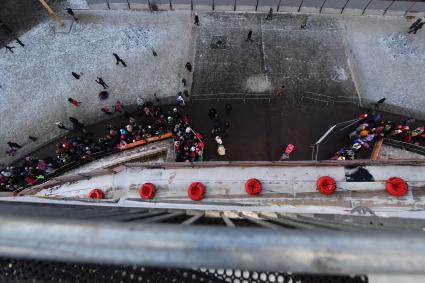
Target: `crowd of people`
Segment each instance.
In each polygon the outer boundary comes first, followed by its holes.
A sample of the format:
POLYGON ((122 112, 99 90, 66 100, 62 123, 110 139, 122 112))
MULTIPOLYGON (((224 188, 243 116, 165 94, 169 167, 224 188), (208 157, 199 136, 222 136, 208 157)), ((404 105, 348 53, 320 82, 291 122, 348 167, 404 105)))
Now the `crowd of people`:
POLYGON ((331 159, 336 160, 356 159, 358 152, 362 150, 366 150, 370 148, 373 142, 380 138, 390 138, 417 145, 422 145, 425 141, 424 126, 415 127, 411 127, 411 124, 415 122, 414 119, 408 119, 399 124, 392 121, 384 119, 383 115, 373 112, 371 113, 361 115, 358 121, 358 125, 356 129, 349 133, 348 137, 350 141, 350 145, 340 148, 331 159))
MULTIPOLYGON (((24 158, 20 165, 14 166, 8 166, 0 172, 0 191, 13 191, 43 181, 48 175, 65 166, 73 162, 82 162, 92 160, 94 154, 102 152, 112 152, 124 145, 167 133, 172 131, 173 135, 177 162, 189 161, 191 162, 203 160, 203 154, 204 144, 202 140, 202 135, 193 131, 189 124, 187 116, 181 114, 177 107, 168 111, 164 110, 162 106, 156 105, 149 101, 145 102, 141 97, 137 99, 138 104, 137 111, 132 115, 125 111, 124 114, 126 121, 119 126, 115 126, 110 124, 106 125, 107 135, 95 140, 91 138, 92 134, 88 132, 84 124, 74 117, 69 117, 75 131, 80 133, 74 137, 66 136, 56 145, 54 157, 39 158, 31 156, 24 158)), ((10 146, 21 146, 12 142, 10 146)), ((67 129, 62 123, 62 128, 67 129)))

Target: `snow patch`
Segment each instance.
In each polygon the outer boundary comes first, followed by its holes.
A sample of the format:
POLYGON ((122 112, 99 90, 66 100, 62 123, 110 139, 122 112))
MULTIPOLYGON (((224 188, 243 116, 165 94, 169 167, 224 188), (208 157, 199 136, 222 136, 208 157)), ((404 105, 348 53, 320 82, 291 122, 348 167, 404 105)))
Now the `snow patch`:
POLYGON ((266 92, 271 90, 271 84, 267 76, 268 75, 260 74, 258 75, 254 75, 249 77, 246 82, 246 87, 249 92, 256 93, 261 93, 266 92))
POLYGON ((344 81, 348 79, 348 76, 344 68, 340 66, 334 66, 333 69, 334 73, 332 75, 332 80, 339 81, 344 81))
POLYGON ((417 58, 418 59, 425 59, 424 50, 421 50, 419 45, 415 44, 414 36, 409 34, 389 34, 379 39, 381 44, 383 48, 393 59, 410 57, 413 59, 417 58))
POLYGON ((89 7, 86 0, 66 0, 67 4, 66 6, 67 8, 76 9, 89 9, 89 7))

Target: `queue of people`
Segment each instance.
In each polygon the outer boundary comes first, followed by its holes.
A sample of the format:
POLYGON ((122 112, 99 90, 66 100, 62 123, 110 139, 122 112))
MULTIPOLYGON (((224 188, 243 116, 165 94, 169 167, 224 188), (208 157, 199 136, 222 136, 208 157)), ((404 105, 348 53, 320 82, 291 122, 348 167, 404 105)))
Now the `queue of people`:
MULTIPOLYGON (((173 133, 175 151, 176 151, 176 162, 190 161, 191 162, 203 160, 203 152, 204 146, 202 135, 193 131, 189 124, 187 116, 181 114, 177 107, 169 111, 165 111, 161 106, 156 106, 150 101, 145 102, 143 98, 137 98, 137 111, 136 115, 131 115, 125 111, 126 122, 119 126, 115 126, 110 124, 106 125, 107 134, 96 140, 92 139, 84 124, 74 117, 69 117, 75 131, 81 133, 75 137, 66 136, 56 145, 54 157, 39 158, 32 156, 28 156, 18 166, 9 166, 0 171, 0 191, 14 191, 24 187, 33 185, 46 179, 48 175, 63 167, 73 162, 89 161, 93 159, 94 154, 102 152, 112 152, 121 146, 148 138, 162 135, 169 132, 173 133)), ((19 150, 18 144, 11 143, 11 149, 13 145, 19 150)))
POLYGON ((416 127, 414 128, 408 125, 415 121, 413 119, 409 119, 400 124, 395 123, 392 121, 383 119, 383 114, 370 113, 372 114, 363 114, 358 122, 360 123, 354 131, 350 132, 348 136, 350 141, 350 145, 340 148, 331 159, 336 160, 343 160, 348 159, 352 160, 356 158, 356 154, 360 151, 369 149, 374 141, 378 138, 390 138, 417 145, 422 145, 425 141, 424 126, 416 127))

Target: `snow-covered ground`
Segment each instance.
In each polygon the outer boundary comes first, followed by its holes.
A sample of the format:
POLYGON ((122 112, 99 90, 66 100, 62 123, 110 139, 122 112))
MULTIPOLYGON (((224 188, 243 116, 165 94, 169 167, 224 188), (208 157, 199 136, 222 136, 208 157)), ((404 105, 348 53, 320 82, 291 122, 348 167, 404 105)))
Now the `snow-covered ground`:
POLYGON ((400 114, 411 115, 425 119, 425 79, 425 30, 420 30, 416 35, 407 33, 409 25, 416 19, 407 19, 403 17, 359 16, 347 16, 342 19, 345 26, 347 42, 352 56, 352 62, 356 70, 356 75, 360 96, 364 99, 371 101, 376 101, 382 98, 387 98, 386 103, 393 107, 388 109, 394 111, 400 111, 400 114))
POLYGON ((8 44, 15 46, 14 53, 0 51, 0 153, 0 164, 11 161, 4 153, 6 149, 6 142, 11 140, 23 144, 28 143, 28 135, 39 137, 38 142, 29 144, 17 152, 17 157, 22 156, 37 146, 51 139, 59 134, 59 130, 53 123, 57 121, 69 122, 68 117, 73 116, 89 124, 99 121, 106 116, 100 109, 114 104, 117 99, 127 104, 135 104, 137 96, 142 96, 152 99, 155 92, 159 98, 174 96, 182 89, 181 79, 185 77, 190 83, 192 74, 185 70, 184 65, 193 58, 192 35, 192 21, 188 12, 167 12, 155 13, 136 11, 81 11, 77 13, 79 21, 73 23, 71 33, 54 33, 54 24, 51 20, 41 23, 20 37, 26 47, 21 47, 15 43, 8 44), (94 80, 101 76, 109 86, 110 98, 105 101, 100 101, 97 96, 101 88, 94 80), (114 51, 127 63, 127 68, 115 64, 114 51), (67 101, 70 96, 82 102, 81 107, 73 108, 67 101), (79 80, 74 79, 70 72, 83 73, 79 80), (157 58, 152 55, 152 47, 158 54, 157 58))
MULTIPOLYGON (((5 153, 7 140, 24 144, 28 143, 28 135, 40 137, 37 142, 28 144, 16 153, 16 158, 24 156, 36 147, 57 136, 60 132, 53 123, 57 121, 68 122, 68 116, 74 116, 89 125, 108 117, 99 110, 104 106, 110 106, 120 99, 126 104, 134 104, 137 96, 149 98, 155 93, 160 97, 174 98, 176 93, 182 89, 181 78, 186 78, 191 86, 191 74, 184 69, 185 62, 194 60, 198 29, 193 26, 190 11, 174 11, 154 13, 139 11, 123 11, 111 10, 103 11, 79 10, 75 13, 80 20, 72 24, 71 33, 54 33, 54 21, 48 20, 36 26, 19 38, 26 44, 24 48, 13 42, 8 44, 15 46, 13 54, 4 50, 0 54, 0 164, 12 161, 5 153), (103 78, 110 87, 111 98, 102 102, 96 96, 102 88, 93 81, 99 76, 103 78), (116 64, 112 52, 118 53, 127 64, 127 68, 116 64), (74 108, 66 101, 70 96, 82 102, 80 107, 74 108), (71 71, 83 73, 80 80, 72 78, 71 71), (158 52, 158 58, 152 55, 152 47, 158 52)), ((341 24, 338 28, 343 28, 354 74, 360 95, 363 99, 375 101, 383 97, 387 98, 387 103, 397 107, 396 111, 409 109, 411 113, 424 114, 425 104, 425 82, 423 73, 425 69, 425 30, 420 30, 417 35, 406 34, 407 28, 413 20, 402 17, 364 16, 336 16, 341 24)), ((67 4, 78 6, 83 2, 69 0, 67 4)), ((201 15, 201 22, 206 18, 201 15)), ((216 14, 219 22, 220 15, 216 14)))

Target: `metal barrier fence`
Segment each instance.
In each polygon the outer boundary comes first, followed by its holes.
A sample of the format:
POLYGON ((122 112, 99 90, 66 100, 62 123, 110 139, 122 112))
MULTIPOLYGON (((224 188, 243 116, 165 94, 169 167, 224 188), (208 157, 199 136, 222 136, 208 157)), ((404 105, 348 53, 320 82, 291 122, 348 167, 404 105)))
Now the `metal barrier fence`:
POLYGON ((425 2, 422 0, 402 1, 404 0, 86 0, 90 9, 122 9, 145 10, 155 11, 170 10, 218 11, 253 11, 266 12, 272 7, 274 11, 281 12, 321 13, 336 14, 359 15, 421 15, 425 14, 425 2))

